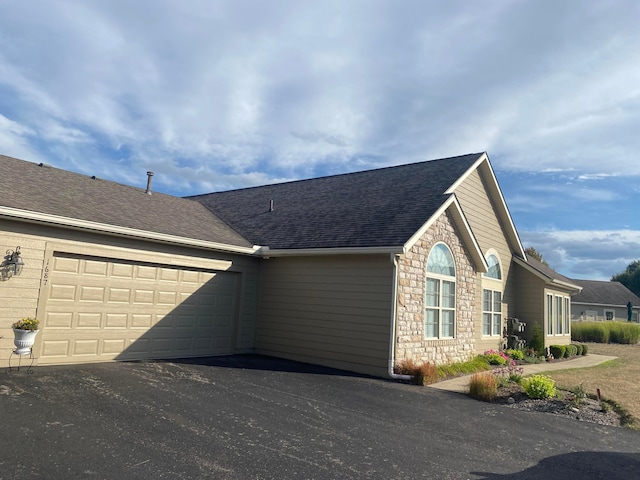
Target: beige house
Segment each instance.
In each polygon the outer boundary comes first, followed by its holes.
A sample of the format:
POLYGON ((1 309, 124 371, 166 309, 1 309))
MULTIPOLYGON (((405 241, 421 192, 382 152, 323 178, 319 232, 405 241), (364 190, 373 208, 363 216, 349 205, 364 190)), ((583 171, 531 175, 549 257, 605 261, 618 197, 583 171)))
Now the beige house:
POLYGON ((481 153, 374 170, 184 198, 177 198, 0 155, 0 247, 8 250, 0 283, 0 358, 7 359, 13 350, 11 323, 24 316, 36 316, 43 322, 33 351, 39 365, 153 358, 222 355, 254 352, 382 376, 390 375, 394 364, 406 358, 444 363, 458 361, 539 332, 546 345, 570 343, 571 296, 581 288, 533 260, 527 259, 486 153, 481 153), (19 245, 24 266, 20 275, 12 274, 9 256, 19 245), (510 331, 513 316, 526 323, 524 331, 510 331))

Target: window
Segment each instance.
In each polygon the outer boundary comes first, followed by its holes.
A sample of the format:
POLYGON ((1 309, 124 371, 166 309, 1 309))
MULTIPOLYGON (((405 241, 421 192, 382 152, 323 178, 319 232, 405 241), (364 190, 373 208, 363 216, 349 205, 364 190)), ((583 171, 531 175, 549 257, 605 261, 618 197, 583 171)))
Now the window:
POLYGON ((555 296, 556 305, 556 309, 554 318, 555 322, 554 333, 557 335, 563 333, 563 299, 559 296, 555 296))
POLYGON ((429 255, 427 263, 427 271, 425 305, 425 338, 453 338, 455 334, 455 307, 456 303, 455 292, 455 266, 451 252, 445 244, 439 243, 434 246, 429 255))
POLYGON ((547 335, 553 335, 553 322, 554 316, 553 299, 553 295, 548 294, 546 295, 547 301, 547 335))
POLYGON ((496 255, 490 254, 487 258, 487 263, 489 268, 485 276, 486 277, 501 280, 501 270, 500 266, 499 261, 496 255))
POLYGON ((501 335, 502 317, 502 293, 498 291, 494 291, 487 289, 483 289, 483 335, 501 335))
POLYGON ((604 310, 604 314, 605 320, 609 321, 613 321, 615 318, 615 311, 613 310, 604 310))
POLYGON ((547 335, 570 335, 570 298, 565 296, 558 295, 546 294, 546 309, 547 331, 547 335))

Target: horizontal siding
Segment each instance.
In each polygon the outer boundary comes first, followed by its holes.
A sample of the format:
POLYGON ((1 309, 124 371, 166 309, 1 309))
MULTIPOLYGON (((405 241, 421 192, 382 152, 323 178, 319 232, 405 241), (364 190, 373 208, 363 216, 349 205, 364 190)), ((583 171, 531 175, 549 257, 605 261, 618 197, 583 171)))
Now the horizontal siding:
MULTIPOLYGON (((514 267, 512 261, 513 254, 506 237, 501 223, 487 191, 486 185, 481 176, 480 172, 476 169, 457 187, 455 192, 464 213, 483 254, 486 255, 491 248, 499 255, 502 269, 503 299, 503 317, 517 316, 520 297, 519 292, 516 288, 517 281, 514 275, 514 267)), ((482 286, 476 290, 476 297, 475 332, 477 351, 499 348, 500 338, 482 336, 482 286)), ((482 285, 482 275, 478 273, 478 285, 482 285)), ((525 305, 525 311, 530 308, 525 305)))
POLYGON ((344 256, 277 258, 264 261, 261 269, 260 298, 257 347, 259 353, 308 362, 370 374, 384 375, 388 361, 392 296, 392 266, 388 255, 374 256, 344 256))
POLYGON ((0 219, 0 236, 4 250, 20 245, 25 266, 21 276, 0 282, 0 336, 0 359, 7 359, 14 348, 11 324, 22 317, 33 316, 44 318, 47 299, 41 298, 41 283, 45 274, 44 269, 45 257, 55 244, 55 250, 67 253, 161 264, 179 267, 213 269, 223 268, 240 273, 242 278, 241 295, 239 302, 239 318, 236 334, 236 351, 249 352, 254 350, 257 305, 259 261, 251 257, 161 244, 120 238, 0 219))

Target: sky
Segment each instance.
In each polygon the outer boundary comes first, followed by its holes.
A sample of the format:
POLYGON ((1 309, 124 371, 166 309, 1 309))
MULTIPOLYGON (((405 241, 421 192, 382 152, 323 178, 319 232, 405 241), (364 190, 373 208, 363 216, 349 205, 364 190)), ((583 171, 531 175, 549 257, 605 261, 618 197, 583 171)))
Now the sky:
POLYGON ((640 255, 640 3, 636 0, 472 0, 338 0, 241 0, 227 1, 205 0, 0 0, 0 153, 144 188, 149 170, 154 171, 153 190, 181 196, 376 168, 477 152, 487 152, 524 247, 534 246, 555 270, 571 278, 608 280, 640 255))

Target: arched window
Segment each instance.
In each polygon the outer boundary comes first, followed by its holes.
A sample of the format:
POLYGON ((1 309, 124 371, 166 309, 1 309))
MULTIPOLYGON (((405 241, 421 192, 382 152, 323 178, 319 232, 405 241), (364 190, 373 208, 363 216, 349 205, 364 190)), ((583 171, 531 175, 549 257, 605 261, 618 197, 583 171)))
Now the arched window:
POLYGON ((500 264, 497 256, 493 254, 489 254, 487 258, 487 263, 489 268, 485 275, 486 277, 500 280, 502 279, 501 270, 500 264))
POLYGON ((502 292, 503 288, 501 280, 502 276, 500 264, 498 256, 493 253, 486 254, 486 260, 488 267, 488 271, 484 274, 483 287, 482 318, 482 334, 485 336, 502 336, 502 292))
POLYGON ((425 301, 425 338, 453 338, 455 334, 455 309, 456 305, 455 290, 455 264, 450 250, 444 243, 438 243, 432 248, 427 261, 426 292, 425 301))

